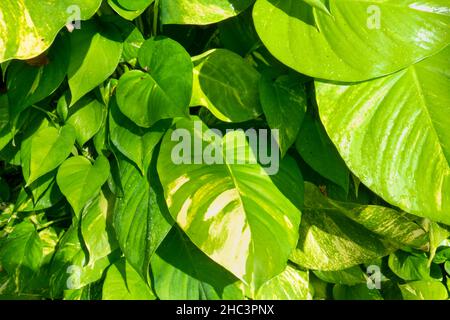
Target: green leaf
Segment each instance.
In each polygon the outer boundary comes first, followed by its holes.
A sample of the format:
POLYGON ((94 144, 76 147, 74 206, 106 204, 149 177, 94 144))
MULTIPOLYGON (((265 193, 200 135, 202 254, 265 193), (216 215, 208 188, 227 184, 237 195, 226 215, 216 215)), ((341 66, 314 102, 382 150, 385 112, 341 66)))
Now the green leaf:
POLYGON ((349 286, 337 284, 333 288, 333 298, 336 300, 383 300, 383 298, 378 290, 374 289, 369 289, 366 284, 360 284, 353 286, 349 286))
POLYGON ((435 256, 433 260, 433 263, 437 264, 441 264, 447 262, 445 261, 450 261, 450 248, 448 247, 440 247, 437 251, 435 256))
POLYGON ((429 222, 428 226, 429 230, 429 253, 428 264, 430 267, 432 260, 435 258, 436 252, 441 243, 450 237, 450 228, 432 221, 427 221, 429 222))
POLYGON ((99 156, 92 166, 91 162, 88 159, 82 156, 76 156, 68 159, 60 166, 56 177, 59 188, 66 198, 72 207, 76 216, 79 216, 81 211, 88 201, 95 196, 99 192, 101 187, 106 181, 110 173, 110 169, 108 159, 103 156, 99 156))
POLYGON ((366 275, 365 275, 360 266, 355 266, 350 268, 342 270, 334 271, 314 271, 314 275, 320 279, 326 282, 337 284, 352 286, 359 284, 363 284, 367 283, 366 275))
POLYGON ((316 81, 316 91, 321 119, 330 137, 348 166, 365 185, 392 204, 410 213, 428 218, 443 223, 450 224, 450 130, 450 97, 448 89, 450 85, 449 47, 440 53, 392 75, 359 84, 334 84, 316 81))
POLYGON ((253 0, 161 0, 161 19, 163 24, 185 24, 204 25, 218 22, 239 14, 253 3, 253 0))
POLYGON ((276 129, 279 130, 279 144, 282 156, 284 156, 289 148, 294 144, 300 130, 301 125, 305 115, 307 105, 306 102, 306 94, 303 86, 298 77, 289 75, 283 75, 273 80, 268 75, 264 75, 261 79, 259 86, 261 103, 267 122, 272 130, 276 129))
POLYGON ((13 0, 5 0, 0 3, 0 14, 3 22, 0 26, 0 63, 12 59, 28 59, 37 56, 46 50, 52 43, 60 29, 73 20, 85 20, 90 18, 97 10, 100 6, 101 0, 51 0, 43 2, 37 2, 33 0, 25 0, 20 2, 13 0), (79 10, 80 17, 75 17, 78 10, 79 10))
POLYGON ((122 52, 122 43, 119 35, 114 26, 110 24, 108 26, 90 21, 83 24, 82 30, 75 30, 71 35, 71 48, 70 61, 68 71, 68 79, 70 90, 72 95, 70 106, 74 105, 78 100, 108 78, 115 70, 119 62, 122 52))
POLYGON ((261 43, 254 27, 251 10, 249 9, 235 17, 225 20, 218 25, 220 40, 224 47, 244 57, 261 45, 261 43))
POLYGON ((114 250, 117 248, 117 243, 112 225, 112 212, 114 205, 114 200, 111 196, 101 191, 100 194, 89 202, 88 203, 83 210, 81 216, 81 233, 87 250, 89 254, 89 264, 91 265, 96 261, 109 255, 114 250))
POLYGON ((120 5, 128 10, 141 10, 147 8, 150 4, 154 2, 154 0, 117 0, 118 4, 120 4, 120 5))
POLYGON ((345 1, 329 1, 329 7, 331 14, 314 9, 303 1, 293 0, 258 0, 254 7, 253 15, 256 29, 262 41, 273 55, 283 63, 301 73, 321 79, 352 82, 370 79, 386 75, 404 68, 442 50, 450 41, 448 26, 450 20, 446 0, 427 0, 419 4, 414 0, 406 0, 399 3, 398 0, 388 0, 371 4, 365 0, 345 1))
MULTIPOLYGON (((47 189, 46 188, 37 200, 35 196, 29 196, 25 189, 22 189, 19 194, 15 206, 15 210, 18 212, 29 212, 43 210, 50 208, 56 205, 63 197, 57 185, 56 181, 53 177, 50 181, 50 183, 47 189)), ((39 178, 36 182, 40 180, 39 178)))
MULTIPOLYGON (((445 262, 444 267, 447 274, 450 275, 450 260, 449 260, 445 262)), ((447 285, 448 283, 448 277, 447 279, 447 285)))
POLYGON ((46 98, 54 92, 60 85, 64 79, 68 68, 70 47, 66 37, 59 37, 55 42, 49 51, 48 55, 44 55, 39 65, 32 65, 23 61, 12 61, 8 68, 7 86, 8 91, 9 105, 14 106, 10 111, 11 117, 15 120, 21 111, 30 106, 46 98))
POLYGON ((9 234, 5 241, 0 242, 0 263, 9 276, 13 278, 18 290, 21 291, 25 287, 26 287, 33 277, 37 275, 43 259, 43 246, 35 227, 30 221, 24 221, 14 227, 13 231, 9 234))
POLYGON ((378 206, 368 206, 334 201, 322 195, 317 187, 309 183, 305 183, 305 203, 300 230, 300 236, 298 244, 290 259, 297 264, 305 268, 324 271, 332 271, 345 269, 363 263, 370 262, 379 257, 383 257, 401 246, 406 245, 422 246, 426 238, 425 230, 402 214, 392 209, 378 206))
POLYGON ((80 99, 75 105, 73 105, 69 110, 68 118, 66 122, 75 128, 76 135, 76 139, 79 145, 82 146, 96 134, 104 123, 104 119, 106 116, 106 109, 104 105, 97 100, 87 97, 80 99))
POLYGON ((149 73, 135 70, 126 73, 120 78, 117 89, 117 103, 122 113, 139 126, 148 128, 160 119, 187 116, 187 111, 192 91, 192 63, 188 54, 182 46, 171 39, 158 37, 147 40, 140 49, 138 58, 140 66, 149 73))
POLYGON ((256 300, 312 300, 313 294, 313 289, 309 281, 309 271, 301 271, 288 265, 282 273, 271 279, 262 285, 256 296, 256 300))
POLYGON ((293 158, 289 156, 285 156, 280 163, 279 171, 275 175, 271 175, 270 177, 272 181, 285 197, 300 210, 304 209, 303 208, 304 198, 304 182, 302 174, 296 162, 293 158))
POLYGON ((391 254, 388 261, 389 267, 396 275, 403 279, 407 281, 424 280, 435 280, 443 277, 438 266, 433 263, 431 267, 431 271, 428 265, 428 260, 426 254, 419 255, 411 254, 400 250, 396 252, 391 254))
POLYGON ((122 258, 108 268, 103 285, 102 294, 102 300, 155 300, 156 298, 151 289, 146 283, 126 260, 122 258))
POLYGON ((57 249, 52 259, 49 273, 50 275, 50 294, 53 299, 60 298, 63 296, 65 290, 76 290, 101 279, 106 268, 111 264, 111 259, 113 262, 115 257, 111 256, 102 258, 94 262, 92 260, 87 266, 87 255, 83 250, 81 240, 79 237, 78 220, 74 219, 73 223, 61 238, 57 249))
MULTIPOLYGON (((0 132, 2 132, 2 138, 3 136, 3 129, 7 127, 9 123, 10 119, 10 112, 9 107, 8 96, 5 94, 0 94, 0 132)), ((2 149, 1 145, 1 141, 0 144, 0 149, 2 149)))
POLYGON ((439 282, 433 281, 415 281, 400 285, 399 286, 404 300, 448 300, 448 294, 447 290, 443 284, 439 282))
POLYGON ((201 105, 206 107, 219 119, 226 122, 241 122, 257 118, 262 112, 259 97, 259 90, 258 86, 260 75, 251 65, 238 55, 230 51, 223 49, 215 49, 208 52, 205 57, 201 59, 194 69, 194 81, 193 96, 190 104, 193 106, 201 105))
MULTIPOLYGON (((263 283, 284 270, 289 256, 296 244, 301 213, 278 189, 262 167, 256 163, 256 159, 246 141, 243 131, 230 132, 223 138, 216 133, 202 134, 207 128, 201 122, 180 119, 173 129, 169 130, 163 139, 158 160, 158 170, 168 207, 172 216, 193 242, 199 248, 213 260, 224 267, 255 290, 263 283), (180 147, 171 139, 175 129, 179 129, 178 133, 183 133, 181 145, 189 145, 190 152, 192 138, 196 146, 215 147, 217 164, 186 164, 175 164, 179 159, 176 150, 180 147)), ((193 158, 198 163, 203 154, 196 152, 193 158)), ((211 161, 207 154, 206 160, 211 161)))
POLYGON ((305 162, 324 177, 335 183, 339 186, 347 193, 349 188, 349 171, 341 157, 327 135, 327 134, 320 121, 315 119, 307 112, 296 141, 296 149, 302 157, 305 162))
POLYGON ((43 128, 36 132, 31 138, 28 145, 27 144, 21 148, 25 151, 21 153, 23 165, 23 174, 28 186, 40 177, 55 169, 69 156, 75 141, 75 131, 73 127, 69 125, 65 125, 59 129, 52 127, 43 128))
POLYGON ((39 178, 32 183, 28 188, 31 192, 34 201, 37 202, 41 197, 49 188, 55 181, 56 175, 56 170, 54 170, 50 172, 39 178))
POLYGON ((159 122, 153 126, 147 129, 139 127, 123 115, 118 108, 114 98, 110 104, 110 111, 109 124, 110 138, 115 147, 124 155, 135 163, 144 175, 145 175, 150 164, 154 149, 161 139, 164 134, 166 127, 166 123, 159 122))
POLYGON ((123 46, 122 59, 126 62, 130 63, 134 67, 136 64, 139 50, 145 40, 141 32, 132 22, 126 21, 114 15, 108 15, 102 18, 103 23, 112 23, 116 26, 122 37, 123 41, 123 46))
POLYGON ((210 259, 194 245, 190 241, 178 228, 174 227, 159 248, 157 252, 153 257, 151 263, 152 275, 153 273, 155 291, 160 299, 165 300, 234 299, 243 299, 243 293, 237 286, 238 280, 231 274, 210 259))
POLYGON ((119 0, 108 0, 108 3, 114 11, 124 18, 131 21, 135 19, 139 16, 144 12, 146 8, 141 8, 137 10, 131 10, 127 9, 120 5, 119 0))
POLYGON ((325 13, 330 14, 330 12, 325 1, 327 0, 302 0, 305 2, 310 5, 316 9, 320 10, 325 13))
POLYGON ((154 174, 150 183, 133 164, 123 157, 119 157, 119 176, 123 191, 123 196, 117 198, 114 213, 113 223, 119 244, 128 261, 139 273, 143 279, 147 279, 148 269, 150 259, 162 241, 170 230, 173 223, 167 210, 164 205, 160 205, 159 195, 162 195, 162 191, 155 180, 154 174))

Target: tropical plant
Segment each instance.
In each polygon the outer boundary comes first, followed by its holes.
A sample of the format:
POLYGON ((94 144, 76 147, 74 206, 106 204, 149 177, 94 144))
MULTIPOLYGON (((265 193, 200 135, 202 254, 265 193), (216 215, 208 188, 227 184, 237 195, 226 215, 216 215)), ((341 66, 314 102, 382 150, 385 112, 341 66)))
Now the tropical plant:
POLYGON ((0 1, 0 299, 448 299, 450 285, 450 8, 447 0, 347 0, 73 0, 23 1, 0 1), (183 135, 193 137, 193 161, 173 161, 183 135), (257 152, 248 132, 259 133, 260 142, 271 143, 268 153, 257 152), (277 167, 273 173, 267 168, 269 154, 277 167), (215 161, 203 158, 207 149, 215 161))

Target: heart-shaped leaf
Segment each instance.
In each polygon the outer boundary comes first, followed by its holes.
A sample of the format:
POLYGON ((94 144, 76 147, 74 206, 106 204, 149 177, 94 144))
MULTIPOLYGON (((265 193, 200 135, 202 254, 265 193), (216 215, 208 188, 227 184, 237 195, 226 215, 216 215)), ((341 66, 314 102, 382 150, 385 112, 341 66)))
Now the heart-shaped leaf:
POLYGON ((194 83, 193 96, 191 102, 191 106, 205 106, 219 119, 226 122, 241 122, 257 118, 262 112, 259 97, 259 90, 258 86, 260 75, 257 71, 240 56, 230 51, 223 49, 214 49, 201 59, 194 70, 194 83))
POLYGON ((67 123, 71 125, 75 128, 76 135, 76 139, 79 145, 82 146, 96 134, 104 123, 104 119, 106 115, 106 109, 104 105, 97 100, 87 97, 82 99, 69 109, 67 123))
POLYGON ((312 7, 303 1, 295 0, 258 0, 254 7, 253 15, 256 29, 262 41, 273 55, 286 65, 300 72, 317 78, 340 81, 359 81, 374 78, 395 72, 442 50, 450 41, 448 29, 450 18, 445 0, 427 0, 419 3, 415 0, 390 0, 369 2, 365 0, 344 1, 334 0, 329 1, 330 14, 312 7))
POLYGON ((450 85, 450 68, 448 62, 450 47, 438 54, 389 76, 366 82, 355 84, 336 84, 316 81, 316 91, 321 119, 330 137, 348 166, 362 182, 390 203, 410 213, 429 218, 450 225, 450 97, 448 89, 450 85))
POLYGON ((43 128, 36 132, 31 138, 28 143, 23 145, 24 152, 21 154, 23 165, 23 174, 28 185, 31 185, 36 179, 55 169, 69 156, 75 141, 75 129, 70 125, 66 125, 58 129, 51 127, 43 128))
POLYGON ((139 63, 148 73, 136 70, 125 73, 120 79, 117 88, 117 103, 122 113, 139 126, 148 128, 159 120, 169 118, 187 116, 188 107, 192 92, 192 63, 189 55, 181 45, 171 39, 158 37, 150 39, 143 43, 138 56, 139 63))
POLYGON ((115 70, 119 62, 122 52, 122 44, 120 36, 113 25, 109 24, 107 26, 93 21, 89 21, 83 24, 83 29, 74 31, 71 35, 71 49, 68 77, 69 85, 72 97, 70 105, 73 105, 83 96, 108 78, 115 70))
POLYGON ((94 197, 100 190, 101 186, 105 183, 109 176, 110 170, 108 159, 103 156, 99 156, 92 166, 91 162, 88 159, 82 156, 76 156, 68 159, 62 164, 58 170, 57 177, 57 182, 60 189, 72 207, 77 217, 83 208, 90 199, 94 197))
POLYGON ((284 270, 288 258, 297 241, 297 227, 300 221, 300 211, 279 191, 265 171, 256 161, 255 157, 246 141, 244 133, 240 131, 228 133, 223 139, 215 133, 202 134, 207 128, 198 121, 183 120, 177 122, 175 127, 167 132, 163 140, 158 160, 158 171, 170 213, 189 237, 205 254, 251 286, 252 290, 256 290, 263 283, 284 270), (171 139, 175 129, 179 129, 178 133, 183 133, 182 145, 189 143, 189 152, 191 144, 190 138, 198 146, 206 148, 215 145, 217 163, 207 164, 211 159, 205 158, 208 162, 200 161, 204 154, 196 152, 192 155, 196 164, 179 163, 177 156, 178 143, 171 139))
POLYGON ((3 23, 0 24, 0 63, 10 59, 28 59, 37 56, 46 50, 52 43, 60 29, 70 22, 77 20, 84 20, 90 18, 97 10, 101 4, 101 0, 53 0, 43 1, 25 0, 21 1, 9 0, 2 0, 0 4, 0 16, 3 23))

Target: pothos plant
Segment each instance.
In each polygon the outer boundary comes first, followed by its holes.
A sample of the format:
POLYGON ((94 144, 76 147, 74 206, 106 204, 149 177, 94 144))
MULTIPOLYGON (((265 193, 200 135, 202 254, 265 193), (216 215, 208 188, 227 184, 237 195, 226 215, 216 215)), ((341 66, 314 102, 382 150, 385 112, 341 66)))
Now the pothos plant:
POLYGON ((450 8, 447 0, 388 0, 371 2, 360 0, 76 0, 24 1, 4 0, 0 2, 0 298, 30 299, 448 299, 450 269, 450 47, 450 8), (219 148, 240 155, 254 152, 245 138, 232 145, 230 138, 242 136, 243 129, 278 129, 279 166, 276 174, 268 174, 257 152, 253 163, 230 163, 221 151, 215 154, 222 163, 174 163, 174 131, 196 136, 202 146, 212 139, 196 130, 198 122, 202 130, 213 129, 219 148), (230 135, 228 129, 242 129, 230 135))

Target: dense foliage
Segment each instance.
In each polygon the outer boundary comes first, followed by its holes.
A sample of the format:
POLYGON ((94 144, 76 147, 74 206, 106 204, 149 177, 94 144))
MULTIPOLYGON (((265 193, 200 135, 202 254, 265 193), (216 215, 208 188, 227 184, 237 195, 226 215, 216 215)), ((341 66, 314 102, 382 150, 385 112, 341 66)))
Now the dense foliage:
POLYGON ((0 0, 0 299, 449 299, 450 280, 450 9, 448 0, 346 0, 21 0, 0 0), (215 140, 217 163, 203 162, 177 163, 172 156, 178 142, 172 137, 182 132, 197 138, 200 148, 215 140), (266 160, 243 136, 246 129, 268 133, 264 129, 278 130, 277 142, 278 170, 269 173, 266 160), (254 163, 230 162, 228 152, 239 157, 250 155, 254 163))

